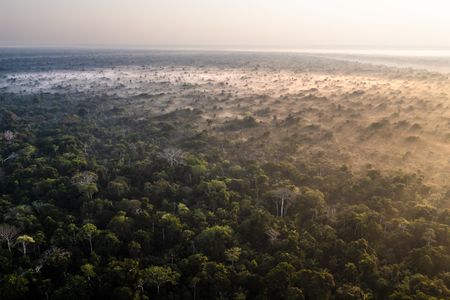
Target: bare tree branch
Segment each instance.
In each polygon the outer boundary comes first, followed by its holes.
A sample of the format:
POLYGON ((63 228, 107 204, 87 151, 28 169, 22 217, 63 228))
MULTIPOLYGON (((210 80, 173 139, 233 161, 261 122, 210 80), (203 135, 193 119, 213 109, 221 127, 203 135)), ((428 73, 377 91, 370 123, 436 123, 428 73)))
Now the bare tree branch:
POLYGON ((11 249, 12 243, 17 236, 20 232, 21 231, 17 228, 8 224, 4 224, 0 225, 0 238, 1 240, 5 240, 7 243, 8 249, 10 253, 11 251, 11 249))

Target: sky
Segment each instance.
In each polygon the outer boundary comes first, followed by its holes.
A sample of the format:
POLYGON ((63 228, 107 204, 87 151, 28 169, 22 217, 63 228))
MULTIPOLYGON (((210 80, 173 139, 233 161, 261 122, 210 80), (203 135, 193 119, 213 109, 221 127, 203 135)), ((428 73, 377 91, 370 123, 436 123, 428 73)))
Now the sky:
POLYGON ((395 48, 441 48, 450 49, 450 0, 444 0, 0 0, 0 46, 92 46, 131 47, 135 46, 156 47, 241 48, 326 48, 330 47, 395 48))

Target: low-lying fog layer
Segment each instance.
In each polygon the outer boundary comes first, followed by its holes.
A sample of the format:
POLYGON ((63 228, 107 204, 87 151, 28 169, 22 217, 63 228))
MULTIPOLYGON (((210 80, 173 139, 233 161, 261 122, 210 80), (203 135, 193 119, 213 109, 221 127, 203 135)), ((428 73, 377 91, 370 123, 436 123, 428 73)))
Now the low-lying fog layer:
POLYGON ((443 56, 421 56, 419 52, 417 56, 398 56, 389 54, 381 55, 355 54, 334 54, 331 53, 327 54, 314 54, 316 55, 320 55, 324 57, 357 62, 381 65, 389 67, 406 68, 410 68, 429 71, 433 72, 450 73, 450 54, 443 53, 443 56))
MULTIPOLYGON (((53 93, 74 101, 97 101, 99 109, 105 111, 114 107, 120 107, 142 119, 180 109, 198 109, 203 122, 202 128, 221 135, 227 134, 239 137, 244 142, 264 135, 264 147, 276 147, 289 140, 293 146, 288 150, 283 150, 285 155, 295 158, 321 152, 337 164, 351 166, 355 172, 365 169, 370 163, 384 170, 400 169, 423 172, 428 182, 438 186, 447 185, 450 172, 450 83, 448 74, 364 64, 359 61, 379 62, 379 57, 363 58, 338 55, 286 54, 241 53, 149 52, 67 52, 35 53, 31 51, 20 53, 0 52, 0 94, 13 95, 53 93), (251 120, 251 126, 241 120, 251 120)), ((413 61, 427 61, 427 59, 398 58, 382 58, 399 66, 406 66, 413 61)), ((253 153, 245 153, 263 159, 256 147, 253 153)), ((435 63, 441 58, 428 58, 435 63)))

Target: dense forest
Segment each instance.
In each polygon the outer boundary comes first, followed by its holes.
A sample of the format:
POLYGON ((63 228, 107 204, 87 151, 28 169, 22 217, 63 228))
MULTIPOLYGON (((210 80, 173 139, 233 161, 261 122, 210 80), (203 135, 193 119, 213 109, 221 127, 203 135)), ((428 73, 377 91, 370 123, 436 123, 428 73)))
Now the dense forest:
POLYGON ((124 101, 119 96, 57 93, 11 93, 3 91, 0 95, 0 299, 320 299, 390 299, 395 300, 450 299, 450 192, 435 193, 419 172, 379 170, 376 165, 367 165, 364 172, 355 174, 350 166, 328 156, 327 151, 320 150, 291 155, 300 145, 316 143, 319 130, 312 125, 302 131, 288 130, 298 122, 291 114, 281 117, 271 116, 264 123, 251 115, 220 123, 205 117, 205 112, 197 108, 182 108, 151 114, 142 114, 132 100, 124 101))

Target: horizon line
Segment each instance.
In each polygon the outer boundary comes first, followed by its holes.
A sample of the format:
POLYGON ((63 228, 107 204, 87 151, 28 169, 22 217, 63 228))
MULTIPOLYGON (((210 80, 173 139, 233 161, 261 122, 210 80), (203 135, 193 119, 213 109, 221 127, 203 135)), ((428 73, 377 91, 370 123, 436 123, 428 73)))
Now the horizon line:
POLYGON ((4 45, 0 44, 0 49, 24 49, 47 50, 93 50, 102 51, 113 50, 122 51, 126 50, 145 51, 188 51, 211 52, 240 52, 273 53, 288 53, 321 54, 356 55, 404 56, 450 57, 450 47, 438 47, 404 46, 400 47, 390 46, 314 46, 292 47, 249 46, 201 46, 147 45, 55 45, 4 45))

